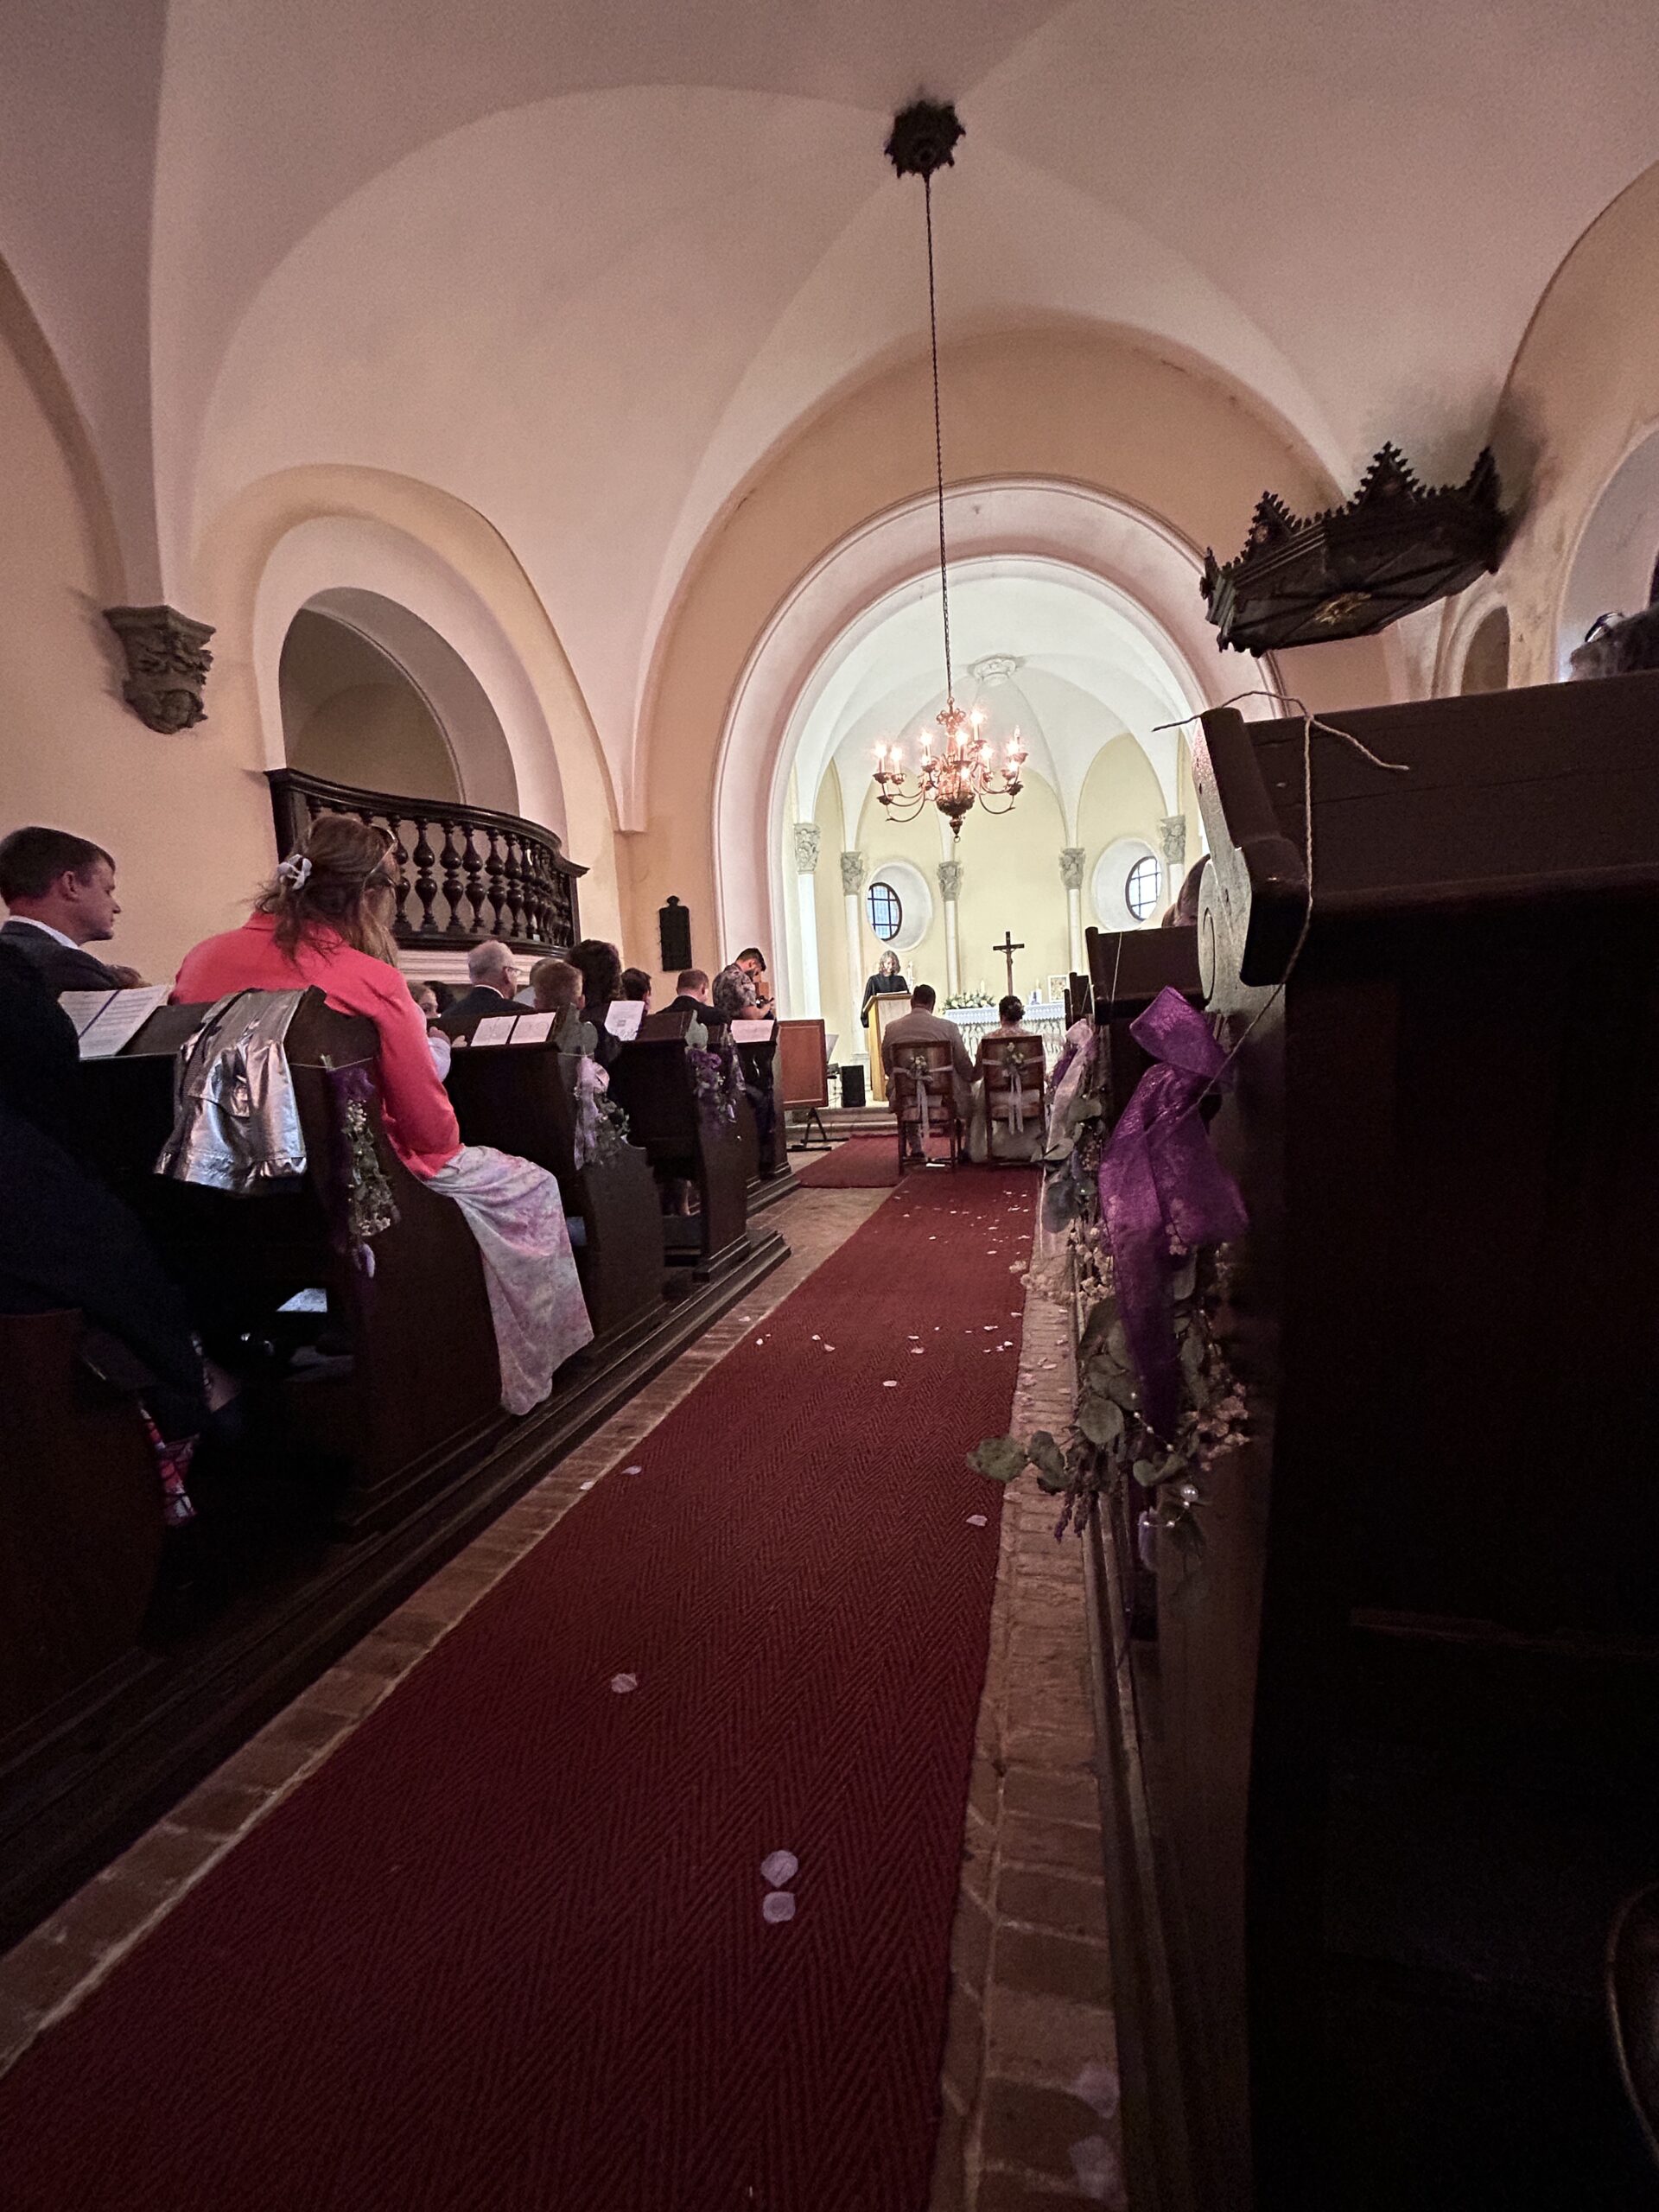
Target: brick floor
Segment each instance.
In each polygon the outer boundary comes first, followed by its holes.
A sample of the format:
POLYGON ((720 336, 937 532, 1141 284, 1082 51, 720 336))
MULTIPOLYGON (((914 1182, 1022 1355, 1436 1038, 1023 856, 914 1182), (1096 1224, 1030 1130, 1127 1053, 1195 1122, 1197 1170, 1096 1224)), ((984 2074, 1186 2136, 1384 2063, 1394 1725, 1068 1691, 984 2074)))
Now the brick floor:
MULTIPOLYGON (((941 2088, 943 2113, 930 2212, 1062 2212, 1065 2206, 1123 2206, 1103 1841, 1090 1690, 1081 1545, 1054 1539, 1058 1509, 1027 1473, 1007 1493, 990 1655, 977 1729, 952 1960, 953 1982, 941 2088)), ((1038 1236, 1027 1281, 1021 1365, 1014 1409, 1015 1433, 1068 1426, 1073 1384, 1070 1304, 1058 1288, 1059 1252, 1038 1236)))
POLYGON ((771 1217, 783 1230, 791 1256, 640 1392, 195 1789, 161 1821, 0 1961, 0 2074, 40 2034, 73 2008, 251 1827, 320 1765, 373 1708, 584 1493, 626 1462, 640 1440, 751 1330, 868 1218, 889 1192, 804 1190, 791 1194, 771 1217))

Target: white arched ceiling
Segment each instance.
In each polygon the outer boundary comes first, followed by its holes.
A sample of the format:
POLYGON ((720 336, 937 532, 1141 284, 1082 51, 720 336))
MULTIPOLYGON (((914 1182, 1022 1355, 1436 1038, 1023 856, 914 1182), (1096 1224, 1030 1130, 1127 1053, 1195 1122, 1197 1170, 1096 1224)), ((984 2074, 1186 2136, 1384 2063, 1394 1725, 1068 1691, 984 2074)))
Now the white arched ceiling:
POLYGON ((917 337, 922 293, 917 189, 893 180, 879 151, 887 115, 921 86, 957 99, 970 135, 938 193, 946 321, 958 332, 1040 310, 1126 323, 1224 368, 1347 480, 1385 434, 1430 474, 1466 468, 1532 308, 1576 237, 1649 160, 1656 69, 1649 0, 1599 0, 1592 31, 1555 0, 1398 0, 1387 10, 1332 10, 1320 0, 1243 0, 1212 11, 1114 8, 1096 0, 712 0, 696 8, 445 0, 289 0, 264 10, 213 0, 8 0, 0 92, 0 239, 91 425, 137 582, 159 506, 162 589, 181 597, 195 530, 254 473, 315 461, 393 468, 455 492, 502 530, 548 608, 591 705, 631 822, 642 819, 626 767, 655 633, 705 528, 768 448, 844 381, 917 337))

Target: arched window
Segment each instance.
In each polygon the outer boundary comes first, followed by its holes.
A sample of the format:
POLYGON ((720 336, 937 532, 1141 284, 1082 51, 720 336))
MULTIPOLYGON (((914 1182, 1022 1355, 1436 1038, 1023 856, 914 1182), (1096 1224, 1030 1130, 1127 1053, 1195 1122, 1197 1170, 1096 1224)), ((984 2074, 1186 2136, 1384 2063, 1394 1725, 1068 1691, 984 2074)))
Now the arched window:
POLYGON ((878 940, 886 944, 898 936, 903 922, 903 907, 897 893, 887 880, 878 880, 869 885, 867 891, 867 908, 872 930, 878 940))
POLYGON ((1143 922, 1151 915, 1158 903, 1161 887, 1162 871, 1160 861, 1152 854, 1146 854, 1135 861, 1128 874, 1124 891, 1125 902, 1136 922, 1143 922))

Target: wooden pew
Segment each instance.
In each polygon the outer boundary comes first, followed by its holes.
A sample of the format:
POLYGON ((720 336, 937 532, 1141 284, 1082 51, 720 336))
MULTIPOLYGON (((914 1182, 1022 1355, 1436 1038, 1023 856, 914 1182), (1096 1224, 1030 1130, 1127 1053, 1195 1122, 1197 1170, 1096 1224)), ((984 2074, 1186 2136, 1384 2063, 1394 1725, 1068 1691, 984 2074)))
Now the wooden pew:
POLYGON ((1212 855, 1197 926, 1203 991, 1242 1051, 1213 1135, 1249 1206, 1222 1332, 1253 1402, 1255 1441, 1211 1478, 1198 1568, 1160 1559, 1156 1653, 1122 1637, 1112 1529, 1101 1558, 1114 1929, 1131 2169, 1183 2180, 1155 2202, 1344 2212, 1347 2207, 1649 2203, 1653 2180, 1622 2106, 1602 2017, 1602 1945, 1621 1897, 1659 1878, 1659 675, 1332 715, 1402 775, 1315 735, 1313 916, 1295 970, 1278 990, 1307 914, 1301 722, 1247 725, 1227 709, 1206 715, 1194 770, 1212 855))
POLYGON ((499 1419, 499 1371, 478 1248, 458 1208, 402 1168, 372 1109, 372 1138, 399 1219, 373 1241, 374 1274, 364 1274, 337 1245, 332 1182, 340 1136, 328 1072, 377 1061, 378 1043, 372 1023, 335 1012, 313 990, 296 1014, 286 1040, 308 1153, 308 1174, 298 1186, 243 1198, 175 1182, 150 1172, 173 1122, 173 1077, 179 1045, 198 1027, 205 1008, 164 1007, 116 1058, 84 1063, 81 1072, 103 1172, 144 1220, 167 1264, 200 1311, 219 1314, 231 1332, 266 1328, 279 1306, 303 1289, 326 1290, 331 1323, 346 1332, 350 1372, 334 1367, 283 1383, 283 1403, 298 1438, 349 1471, 338 1510, 342 1526, 357 1533, 385 1525, 429 1493, 454 1458, 499 1419))
POLYGON ((1115 1120, 1151 1061, 1129 1033, 1131 1023, 1166 986, 1174 988, 1196 1004, 1201 1001, 1196 927, 1144 929, 1122 932, 1103 932, 1091 925, 1085 931, 1090 972, 1089 992, 1100 1034, 1099 1044, 1109 1111, 1115 1120))
POLYGON ((585 1238, 575 1254, 596 1338, 607 1338, 656 1318, 663 1304, 664 1275, 664 1230, 658 1189, 644 1149, 630 1143, 603 1161, 575 1166, 576 1109, 574 1086, 579 1056, 560 1053, 552 1044, 458 1047, 454 1053, 447 1084, 466 1142, 486 1145, 535 1161, 557 1176, 567 1212, 582 1220, 585 1238))
POLYGON ((704 1116, 699 1107, 684 1040, 691 1016, 665 1013, 646 1017, 638 1039, 624 1046, 611 1071, 611 1090, 628 1115, 631 1140, 642 1146, 658 1176, 686 1177, 697 1185, 701 1211, 695 1224, 696 1243, 677 1250, 671 1241, 669 1257, 689 1262, 700 1277, 744 1255, 748 1249, 746 1197, 748 1160, 755 1150, 751 1117, 748 1156, 741 1128, 743 1104, 740 1101, 739 1128, 704 1116))
POLYGON ((55 1312, 0 1318, 0 1738, 120 1663, 136 1642, 154 1590, 163 1538, 162 1498, 156 1462, 133 1396, 99 1382, 79 1360, 83 1326, 78 1313, 55 1312))

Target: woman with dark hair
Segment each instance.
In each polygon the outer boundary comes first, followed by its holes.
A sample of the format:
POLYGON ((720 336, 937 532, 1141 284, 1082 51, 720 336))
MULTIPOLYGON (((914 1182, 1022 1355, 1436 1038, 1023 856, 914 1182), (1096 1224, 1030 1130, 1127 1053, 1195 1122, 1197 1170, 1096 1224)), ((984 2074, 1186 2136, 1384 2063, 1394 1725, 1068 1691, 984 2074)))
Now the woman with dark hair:
POLYGON ((866 980, 859 1019, 867 1029, 869 1025, 871 1006, 876 996, 899 994, 908 996, 910 987, 901 971, 898 953, 890 949, 883 951, 879 960, 877 970, 866 980))
POLYGON ((603 940, 588 939, 578 944, 569 957, 582 978, 583 1018, 597 1033, 594 1056, 604 1068, 613 1065, 622 1050, 620 1041, 608 1032, 605 1020, 612 1001, 624 995, 622 963, 618 947, 603 940))
POLYGON ((652 979, 647 972, 631 966, 624 970, 621 977, 620 995, 624 1000, 642 1002, 648 1014, 652 994, 652 979))
POLYGON ((206 940, 185 957, 173 994, 176 1001, 214 1001, 238 990, 281 991, 315 985, 334 1007, 372 1020, 378 1036, 382 1110, 388 1138, 405 1168, 458 1203, 480 1245, 501 1364, 504 1405, 522 1414, 547 1396, 555 1370, 592 1338, 556 1182, 543 1168, 486 1147, 463 1147, 452 1107, 428 1048, 425 1022, 397 964, 391 924, 397 893, 393 843, 388 833, 344 815, 325 814, 311 824, 300 848, 284 861, 242 927, 206 940))

